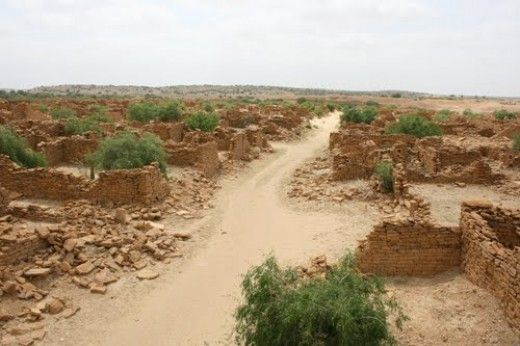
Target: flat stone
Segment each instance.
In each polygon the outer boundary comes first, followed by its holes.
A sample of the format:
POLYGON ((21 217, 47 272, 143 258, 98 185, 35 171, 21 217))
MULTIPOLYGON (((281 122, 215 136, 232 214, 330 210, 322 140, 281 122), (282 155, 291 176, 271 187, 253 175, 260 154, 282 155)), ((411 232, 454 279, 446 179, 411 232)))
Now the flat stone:
POLYGON ((75 268, 77 273, 81 275, 85 275, 89 273, 96 268, 95 267, 90 261, 88 261, 84 263, 80 265, 79 265, 75 268))
POLYGON ((41 276, 45 276, 51 273, 51 268, 32 268, 24 272, 24 276, 36 277, 41 276))
POLYGON ((137 277, 142 280, 151 280, 156 279, 159 275, 159 273, 149 269, 143 269, 137 273, 137 277))

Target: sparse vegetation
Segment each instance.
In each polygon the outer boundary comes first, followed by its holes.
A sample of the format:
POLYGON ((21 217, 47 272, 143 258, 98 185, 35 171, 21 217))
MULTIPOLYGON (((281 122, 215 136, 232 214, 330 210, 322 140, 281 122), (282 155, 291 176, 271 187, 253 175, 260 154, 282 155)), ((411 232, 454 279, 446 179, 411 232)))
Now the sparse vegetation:
POLYGON ((470 119, 473 118, 477 118, 483 116, 481 115, 483 114, 474 112, 470 109, 468 108, 464 110, 462 114, 463 116, 470 119))
POLYGON ((0 126, 0 153, 7 156, 18 165, 28 168, 41 167, 46 166, 46 161, 44 156, 40 153, 33 151, 28 145, 26 141, 11 130, 1 125, 0 126))
POLYGON ((413 114, 401 116, 398 121, 390 125, 386 132, 389 134, 407 134, 412 135, 416 137, 421 138, 428 136, 441 136, 442 132, 441 128, 436 124, 430 121, 423 117, 413 114))
POLYGON ((56 120, 62 120, 71 118, 76 116, 76 112, 73 110, 69 108, 63 107, 64 108, 59 107, 61 108, 53 108, 50 113, 52 118, 56 120))
POLYGON ((366 106, 377 107, 381 106, 380 105, 377 101, 371 100, 366 101, 366 106))
POLYGON ((433 119, 438 122, 444 122, 450 119, 454 112, 448 109, 443 109, 439 111, 434 115, 433 119))
POLYGON ((190 129, 199 130, 206 132, 213 132, 218 125, 219 121, 219 116, 215 113, 211 113, 200 111, 199 112, 195 112, 189 116, 186 120, 186 124, 190 129))
POLYGON ((360 106, 354 107, 346 106, 343 108, 343 112, 340 116, 342 122, 349 122, 370 124, 376 117, 378 113, 377 108, 373 106, 360 106))
POLYGON ((502 110, 496 110, 494 114, 496 119, 499 120, 512 120, 517 118, 517 114, 506 110, 504 109, 500 109, 502 110))
POLYGON ((400 93, 393 93, 391 96, 394 98, 401 98, 402 96, 402 94, 400 93))
POLYGON ((43 113, 48 113, 49 111, 49 107, 46 105, 40 105, 39 107, 39 111, 43 113))
POLYGON ((291 268, 281 269, 275 258, 270 257, 262 264, 249 270, 242 281, 242 291, 245 301, 236 311, 236 340, 239 344, 248 345, 375 345, 395 343, 389 328, 389 312, 397 312, 396 324, 399 328, 406 318, 395 301, 386 298, 383 281, 375 277, 363 276, 356 271, 353 256, 349 254, 330 269, 325 278, 314 277, 306 279, 299 277, 297 271, 291 268))
POLYGON ((520 151, 520 133, 517 133, 513 138, 513 143, 512 147, 513 151, 520 151))
POLYGON ((393 177, 393 167, 391 163, 387 161, 383 161, 376 166, 375 173, 379 180, 382 188, 384 192, 389 193, 394 192, 393 177))
POLYGON ((112 119, 104 113, 96 113, 83 118, 79 118, 74 116, 65 120, 64 123, 64 127, 65 133, 71 135, 78 134, 82 134, 88 132, 101 132, 101 123, 108 123, 112 122, 112 119))
POLYGON ((162 172, 165 173, 167 168, 166 159, 166 154, 163 146, 163 142, 157 136, 147 133, 140 138, 129 132, 123 132, 113 137, 107 138, 102 141, 96 151, 86 156, 87 162, 96 168, 106 170, 139 168, 157 161, 162 172))

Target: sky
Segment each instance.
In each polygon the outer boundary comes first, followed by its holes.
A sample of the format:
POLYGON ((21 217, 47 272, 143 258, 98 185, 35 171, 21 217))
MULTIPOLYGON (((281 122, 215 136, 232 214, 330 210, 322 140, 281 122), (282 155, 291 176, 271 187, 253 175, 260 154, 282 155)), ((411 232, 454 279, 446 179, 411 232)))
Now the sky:
POLYGON ((214 84, 227 85, 246 84, 353 90, 404 90, 448 94, 503 96, 520 96, 520 0, 192 0, 0 0, 0 88, 29 88, 42 85, 71 84, 98 84, 158 86, 188 84, 214 84))

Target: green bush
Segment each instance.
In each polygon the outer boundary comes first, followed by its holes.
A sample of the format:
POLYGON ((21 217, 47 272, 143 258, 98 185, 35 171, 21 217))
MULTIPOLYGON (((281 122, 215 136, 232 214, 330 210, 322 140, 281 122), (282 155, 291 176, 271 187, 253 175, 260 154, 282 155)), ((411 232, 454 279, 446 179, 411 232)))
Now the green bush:
POLYGON ((388 315, 392 312, 397 312, 396 324, 399 328, 406 318, 395 301, 385 297, 384 283, 378 278, 359 274, 355 267, 353 256, 348 254, 337 264, 332 266, 325 278, 316 277, 308 279, 300 278, 296 270, 291 268, 281 269, 275 258, 270 257, 262 264, 249 270, 242 281, 242 291, 245 301, 236 311, 236 343, 243 345, 270 345, 274 346, 319 345, 379 345, 395 341, 389 329, 388 315))
POLYGON ((496 119, 499 120, 509 120, 516 119, 517 115, 516 113, 511 112, 504 109, 500 109, 502 110, 496 110, 494 114, 496 119))
POLYGON ((181 118, 182 112, 182 110, 181 105, 177 102, 172 101, 160 106, 159 105, 158 118, 162 121, 166 122, 173 121, 177 121, 181 118))
POLYGON ((391 96, 394 98, 401 98, 402 96, 402 94, 400 93, 393 93, 391 96))
POLYGON ((369 100, 364 104, 367 106, 375 107, 379 107, 380 105, 379 103, 373 100, 369 100))
POLYGON ((109 123, 113 120, 105 113, 95 113, 83 118, 79 118, 74 116, 70 118, 64 120, 64 129, 65 133, 72 135, 77 134, 82 134, 88 132, 100 132, 101 128, 100 123, 109 123))
POLYGON ((74 110, 64 107, 66 108, 53 108, 50 113, 52 118, 57 120, 61 120, 71 118, 76 116, 76 112, 74 110))
POLYGON ((162 172, 165 173, 167 168, 166 159, 166 154, 161 140, 157 136, 147 133, 140 138, 133 134, 128 132, 123 132, 113 137, 107 138, 102 141, 96 151, 86 156, 87 161, 93 166, 99 169, 107 170, 118 169, 126 169, 139 168, 157 161, 162 172))
POLYGON ((482 114, 480 113, 476 113, 471 110, 471 109, 468 108, 463 111, 462 115, 467 118, 477 118, 482 116, 482 114))
POLYGON ((443 122, 449 120, 451 116, 452 116, 454 112, 448 109, 444 109, 439 111, 434 115, 433 119, 438 122, 443 122))
POLYGON ((149 122, 159 117, 159 110, 160 112, 159 106, 151 103, 142 102, 140 103, 132 104, 128 109, 128 119, 135 121, 142 122, 149 122))
POLYGON ((420 138, 428 136, 441 136, 442 132, 441 128, 437 125, 423 117, 411 114, 412 115, 404 115, 400 117, 398 121, 390 125, 386 132, 389 134, 408 134, 420 138))
POLYGON ((513 151, 520 151, 520 132, 513 137, 513 145, 512 147, 513 151))
POLYGON ((297 99, 297 103, 300 104, 300 105, 305 103, 309 101, 304 97, 300 97, 298 98, 297 99))
POLYGON ((215 113, 210 113, 204 112, 198 111, 200 112, 195 112, 189 116, 186 120, 186 125, 191 129, 196 130, 200 130, 206 132, 213 132, 218 125, 219 121, 219 116, 215 113))
POLYGON ((206 102, 203 105, 203 109, 204 111, 209 113, 214 112, 214 107, 210 104, 212 103, 206 102))
POLYGON ((40 105, 39 107, 39 111, 43 113, 45 113, 49 112, 49 109, 47 105, 40 105))
POLYGON ((6 127, 0 125, 0 153, 8 156, 13 161, 19 165, 27 168, 42 167, 46 166, 46 160, 42 154, 34 151, 30 148, 25 140, 6 127))
POLYGON ((375 171, 375 173, 379 180, 381 184, 381 186, 384 192, 389 193, 393 192, 394 190, 393 179, 393 167, 391 163, 389 162, 381 162, 376 166, 375 171))
POLYGON ((363 106, 365 107, 359 106, 355 107, 345 106, 341 115, 340 114, 340 118, 342 122, 349 122, 370 124, 376 117, 378 113, 377 107, 371 106, 363 106))

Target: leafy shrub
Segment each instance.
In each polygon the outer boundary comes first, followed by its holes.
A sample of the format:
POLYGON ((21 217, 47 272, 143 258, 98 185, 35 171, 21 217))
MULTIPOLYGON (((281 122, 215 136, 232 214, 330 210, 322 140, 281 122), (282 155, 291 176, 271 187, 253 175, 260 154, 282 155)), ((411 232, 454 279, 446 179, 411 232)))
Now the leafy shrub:
POLYGON ((308 102, 308 100, 304 97, 300 97, 297 99, 297 103, 301 105, 302 104, 306 102, 308 102))
POLYGON ((509 120, 516 119, 517 116, 516 113, 511 112, 504 109, 500 109, 502 110, 496 110, 494 114, 496 119, 499 120, 509 120))
POLYGON ((88 132, 100 132, 101 129, 100 124, 103 123, 109 123, 113 120, 105 113, 95 113, 84 118, 79 118, 74 116, 64 120, 64 127, 65 133, 70 134, 82 134, 88 132))
POLYGON ((131 105, 128 109, 128 119, 140 122, 149 122, 159 117, 159 108, 157 105, 150 103, 142 102, 131 105))
POLYGON ((375 173, 379 180, 381 184, 381 186, 384 192, 389 193, 393 192, 394 188, 393 183, 393 168, 392 163, 384 161, 386 162, 381 162, 376 166, 375 173))
POLYGON ((376 117, 378 113, 377 107, 371 106, 364 106, 366 107, 359 106, 355 107, 345 106, 342 113, 340 117, 342 122, 349 122, 370 124, 376 117))
POLYGON ((404 115, 400 117, 398 121, 390 125, 386 132, 389 134, 399 134, 399 133, 412 135, 416 137, 420 138, 428 136, 442 136, 442 131, 439 126, 424 118, 416 115, 410 114, 412 115, 404 115))
POLYGON ((42 167, 46 166, 46 160, 42 154, 34 151, 30 148, 25 140, 6 127, 0 125, 0 153, 8 156, 13 161, 19 165, 27 168, 42 167))
POLYGON ((210 132, 214 131, 217 126, 219 122, 219 116, 215 113, 211 113, 203 112, 195 112, 186 119, 186 124, 190 129, 199 130, 206 132, 210 132))
POLYGON ((520 132, 513 137, 513 144, 512 149, 515 151, 520 151, 520 132))
POLYGON ((182 110, 180 104, 172 101, 160 106, 159 105, 158 117, 161 121, 165 121, 166 122, 171 121, 175 121, 179 120, 182 114, 182 110))
POLYGON ((87 161, 94 167, 105 170, 139 168, 157 161, 162 172, 166 173, 166 154, 161 140, 157 136, 147 133, 140 138, 133 134, 128 132, 123 132, 113 137, 107 138, 102 141, 96 151, 86 156, 87 161))
POLYGON ((453 111, 452 111, 448 109, 444 109, 439 111, 435 114, 434 119, 435 121, 442 122, 449 120, 449 118, 453 115, 453 111))
POLYGON ((475 118, 480 117, 483 115, 480 113, 476 113, 471 110, 471 109, 468 108, 463 111, 462 115, 467 118, 475 118))
POLYGON ((73 110, 69 108, 63 107, 65 108, 53 108, 50 113, 52 118, 57 120, 61 120, 71 118, 76 116, 76 112, 73 110))
POLYGON ((369 100, 364 104, 367 106, 375 107, 379 107, 380 105, 379 103, 373 100, 369 100))
POLYGON ((332 266, 324 279, 318 277, 307 279, 300 278, 296 270, 291 268, 281 269, 275 258, 270 257, 262 264, 249 270, 242 281, 242 291, 245 301, 235 312, 236 323, 235 328, 237 343, 245 345, 309 345, 379 345, 385 342, 392 343, 394 339, 388 327, 388 316, 390 312, 397 312, 396 324, 400 328, 402 323, 406 318, 395 301, 385 297, 384 284, 379 278, 360 275, 356 270, 353 255, 347 255, 337 264, 332 266))
POLYGON ((203 105, 203 109, 204 111, 209 113, 214 112, 214 108, 209 102, 205 102, 203 105))
POLYGON ((400 93, 393 93, 391 96, 394 98, 401 98, 402 96, 402 94, 400 93))

